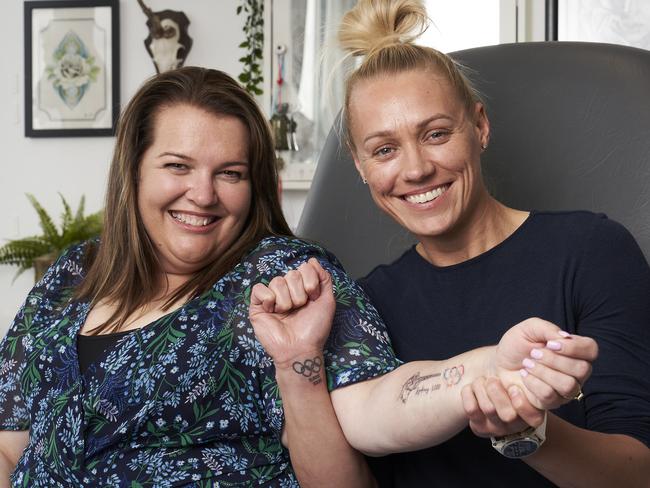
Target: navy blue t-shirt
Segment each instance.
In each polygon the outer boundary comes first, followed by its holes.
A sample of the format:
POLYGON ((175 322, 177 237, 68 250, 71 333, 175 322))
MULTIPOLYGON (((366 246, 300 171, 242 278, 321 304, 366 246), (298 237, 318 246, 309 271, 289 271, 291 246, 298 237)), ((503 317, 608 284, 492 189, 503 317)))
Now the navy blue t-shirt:
MULTIPOLYGON (((398 358, 404 361, 444 359, 481 346, 496 344, 509 327, 529 317, 536 316, 550 321, 570 332, 594 338, 599 346, 599 357, 594 364, 592 376, 583 387, 585 400, 571 402, 554 412, 579 427, 602 432, 627 434, 650 446, 650 268, 636 242, 624 227, 601 214, 586 212, 535 212, 507 239, 482 255, 453 266, 437 267, 422 258, 413 247, 392 264, 375 268, 361 283, 384 318, 398 358)), ((398 487, 463 486, 522 486, 554 486, 522 461, 506 459, 491 447, 489 439, 476 437, 468 428, 443 444, 429 449, 370 460, 381 485, 398 487)))

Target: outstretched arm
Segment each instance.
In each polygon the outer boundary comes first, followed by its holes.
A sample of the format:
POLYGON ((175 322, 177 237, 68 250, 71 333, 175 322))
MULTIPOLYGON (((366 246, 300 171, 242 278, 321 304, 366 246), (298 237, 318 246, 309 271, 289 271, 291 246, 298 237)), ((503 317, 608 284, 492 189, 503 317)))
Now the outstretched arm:
POLYGON ((289 450, 293 467, 302 487, 332 487, 367 488, 377 486, 363 457, 349 445, 340 427, 327 389, 323 351, 323 347, 329 333, 335 307, 330 276, 312 260, 281 278, 273 279, 268 287, 257 285, 253 288, 251 295, 250 319, 258 338, 274 361, 285 417, 282 442, 289 450), (316 302, 323 308, 323 315, 316 318, 300 309, 309 302, 316 302), (286 321, 295 323, 296 327, 285 327, 286 321))
POLYGON ((331 394, 336 412, 347 439, 356 448, 369 455, 382 455, 393 452, 402 452, 420 449, 441 443, 460 431, 467 423, 462 407, 460 391, 463 386, 488 368, 494 347, 465 353, 444 361, 420 361, 408 363, 381 377, 335 390, 331 394))
POLYGON ((332 392, 333 403, 346 436, 355 448, 372 455, 419 449, 443 442, 467 426, 468 421, 464 410, 461 389, 483 375, 494 376, 507 386, 518 386, 538 407, 549 408, 567 402, 572 392, 577 391, 577 381, 585 381, 590 369, 584 365, 596 356, 596 345, 591 339, 578 337, 569 340, 559 335, 557 326, 540 319, 529 319, 509 329, 497 347, 486 347, 467 352, 444 361, 421 361, 408 363, 381 377, 332 392), (562 356, 560 370, 555 370, 548 381, 532 381, 521 374, 521 361, 531 349, 542 347, 548 355, 562 356), (562 350, 556 349, 559 343, 562 350))
MULTIPOLYGON (((537 407, 548 408, 566 402, 577 389, 578 382, 583 382, 589 374, 588 362, 596 356, 596 345, 591 339, 574 336, 571 340, 562 337, 555 325, 540 319, 529 319, 508 330, 497 347, 488 347, 465 353, 445 361, 427 361, 408 363, 381 377, 338 389, 331 394, 334 407, 345 436, 352 446, 363 452, 376 455, 417 449, 442 442, 467 425, 460 392, 463 386, 484 375, 495 375, 507 386, 518 383, 537 407), (534 349, 546 348, 548 356, 562 356, 558 368, 549 377, 549 382, 521 377, 522 361, 534 349)), ((291 351, 320 350, 325 338, 313 339, 324 331, 329 331, 334 305, 331 288, 329 284, 318 289, 319 297, 315 299, 316 291, 299 307, 275 309, 276 292, 257 284, 253 291, 258 297, 266 292, 268 298, 251 303, 251 317, 258 339, 278 365, 287 364, 293 356, 291 351)), ((307 264, 314 267, 324 283, 326 273, 315 260, 307 264)), ((278 289, 285 278, 276 278, 278 289)))

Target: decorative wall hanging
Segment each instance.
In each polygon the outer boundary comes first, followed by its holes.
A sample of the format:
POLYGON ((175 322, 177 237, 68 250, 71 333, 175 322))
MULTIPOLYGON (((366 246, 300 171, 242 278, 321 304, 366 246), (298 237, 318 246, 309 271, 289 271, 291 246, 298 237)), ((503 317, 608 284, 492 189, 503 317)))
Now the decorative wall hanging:
POLYGON ((57 0, 53 1, 32 1, 24 3, 25 43, 25 136, 30 137, 93 136, 113 136, 119 111, 119 0, 57 0))
POLYGON ((190 22, 184 12, 168 10, 154 12, 144 4, 143 0, 137 0, 147 18, 146 24, 149 30, 149 36, 145 39, 144 43, 158 73, 177 68, 183 66, 194 40, 188 35, 188 27, 190 22))
POLYGON ((285 68, 285 57, 287 50, 286 46, 280 44, 275 47, 278 72, 273 95, 273 114, 270 120, 272 130, 274 137, 275 149, 279 151, 297 151, 299 149, 296 137, 296 131, 297 125, 289 111, 289 104, 283 97, 285 89, 284 66, 285 68))

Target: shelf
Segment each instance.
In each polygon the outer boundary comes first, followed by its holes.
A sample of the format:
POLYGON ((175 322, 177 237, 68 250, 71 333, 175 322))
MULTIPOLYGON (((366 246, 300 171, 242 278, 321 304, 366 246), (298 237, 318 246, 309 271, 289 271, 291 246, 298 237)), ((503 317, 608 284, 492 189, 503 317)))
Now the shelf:
POLYGON ((282 181, 283 190, 292 191, 304 191, 309 190, 316 167, 316 165, 312 163, 288 163, 280 174, 282 181))
POLYGON ((311 180, 288 180, 282 179, 282 191, 309 191, 311 184, 311 180))

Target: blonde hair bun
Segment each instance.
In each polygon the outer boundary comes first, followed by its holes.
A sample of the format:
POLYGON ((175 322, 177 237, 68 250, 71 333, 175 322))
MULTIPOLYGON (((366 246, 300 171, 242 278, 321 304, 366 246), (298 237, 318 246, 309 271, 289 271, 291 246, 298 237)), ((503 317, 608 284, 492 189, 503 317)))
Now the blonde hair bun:
POLYGON ((343 50, 354 56, 368 56, 384 47, 396 44, 411 43, 428 28, 429 21, 424 4, 421 0, 359 0, 356 6, 344 15, 338 33, 339 44, 343 50))

